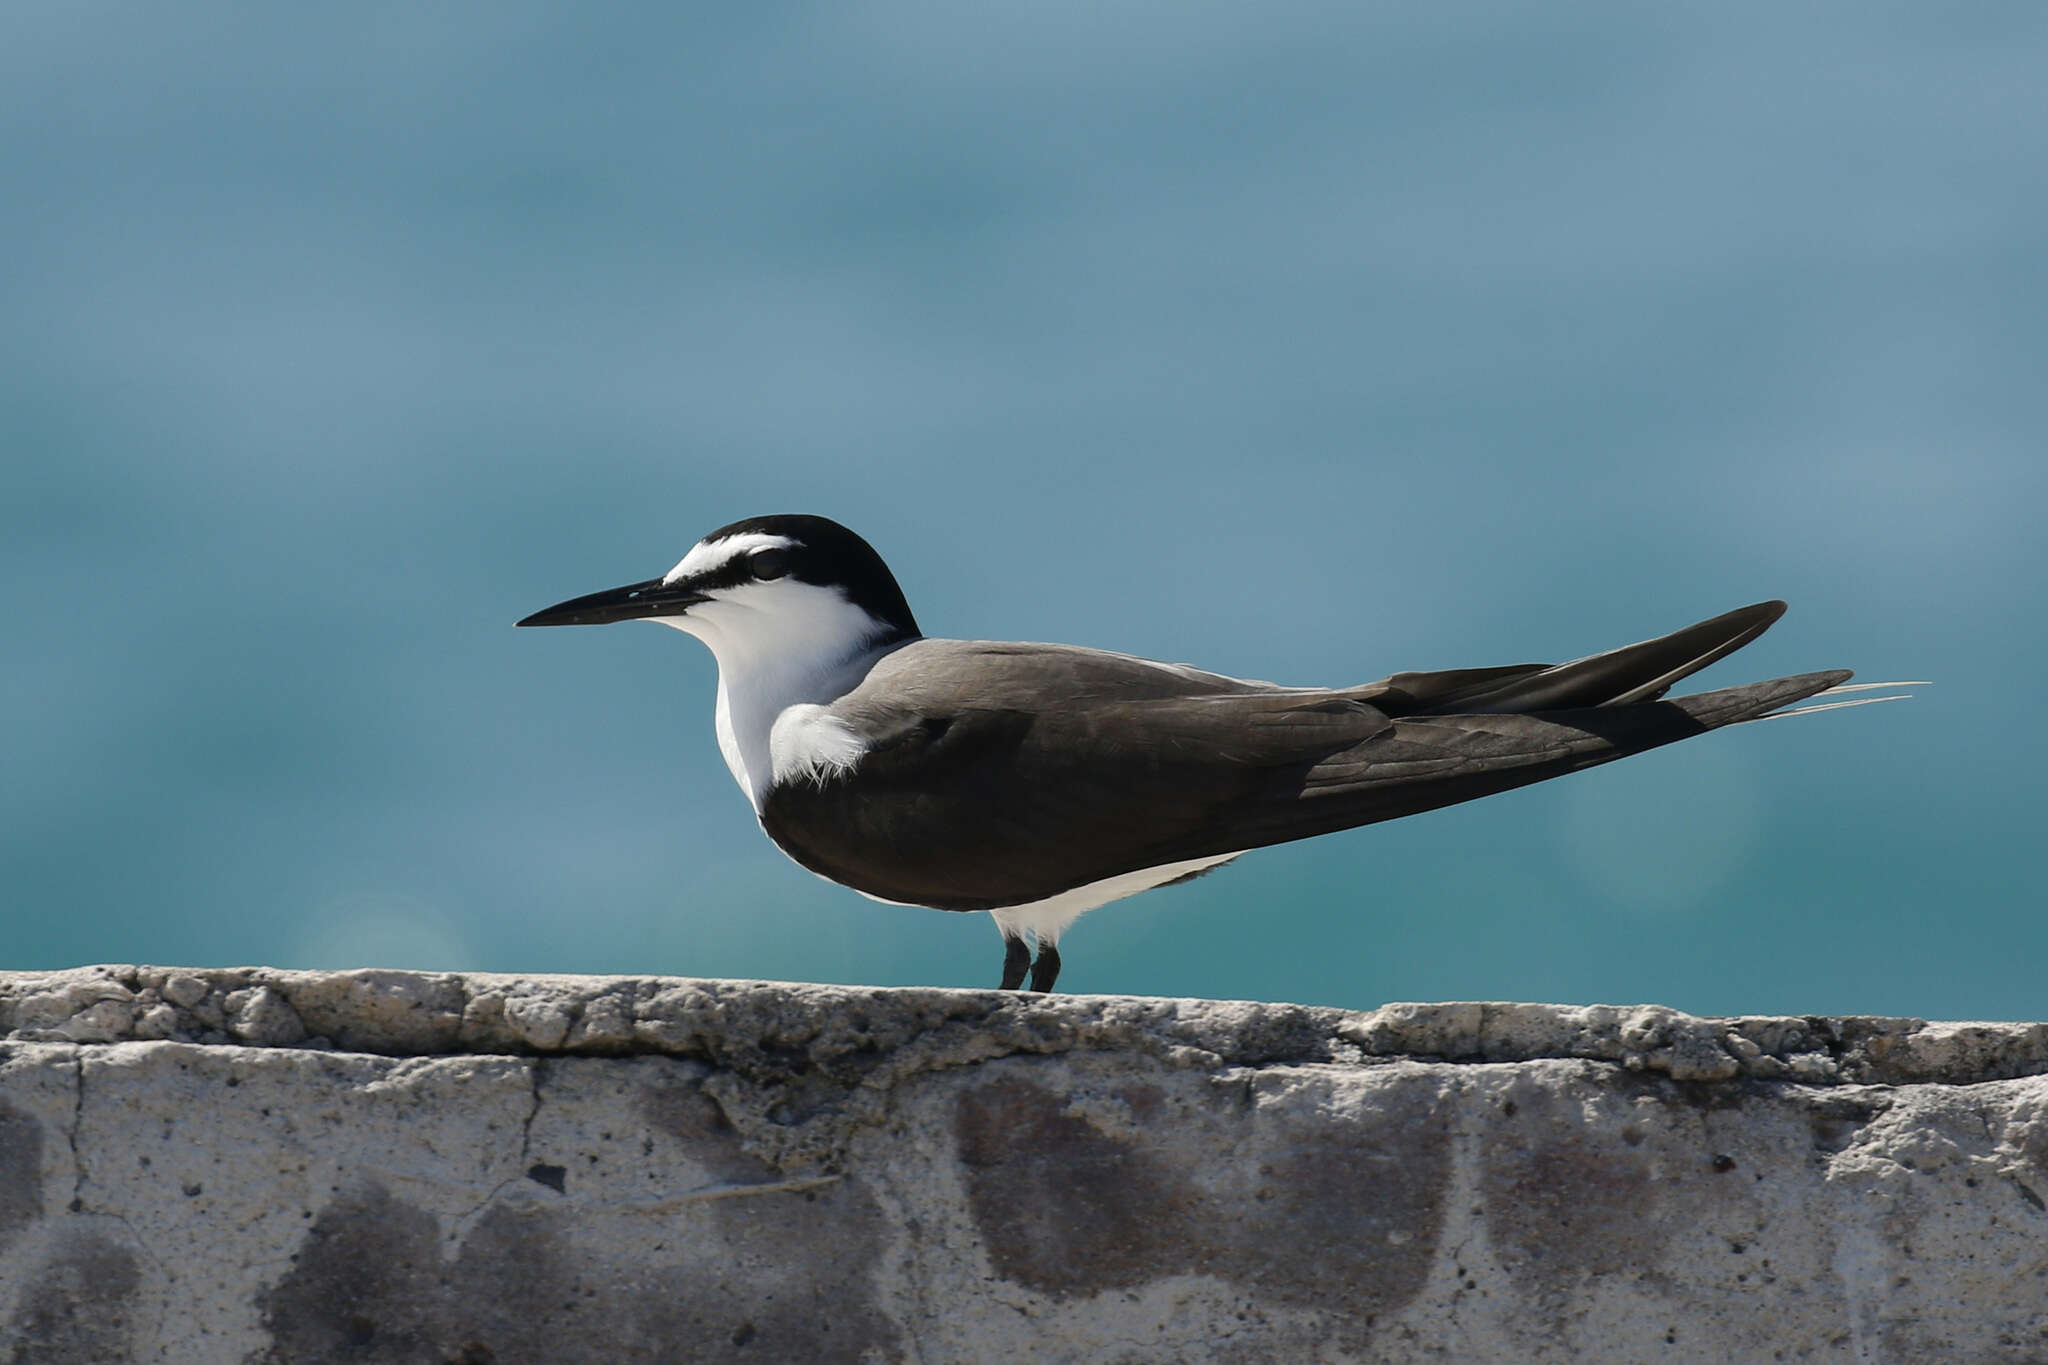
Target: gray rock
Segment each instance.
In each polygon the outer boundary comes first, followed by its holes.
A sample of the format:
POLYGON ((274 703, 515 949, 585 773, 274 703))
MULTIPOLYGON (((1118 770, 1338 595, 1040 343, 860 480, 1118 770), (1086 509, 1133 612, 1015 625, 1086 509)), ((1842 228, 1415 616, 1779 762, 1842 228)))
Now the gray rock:
POLYGON ((208 995, 209 989, 205 981, 195 976, 184 974, 172 974, 165 979, 160 990, 162 998, 179 1007, 190 1008, 196 1005, 208 995))
POLYGON ((387 1361, 1008 1360, 2022 1361, 2048 1358, 2048 1026, 1859 1018, 1698 1019, 1655 1006, 1393 1005, 1365 1012, 1242 1003, 640 979, 105 967, 0 979, 0 1360, 387 1361))
POLYGON ((229 1031, 240 1041, 262 1046, 288 1046, 303 1041, 308 1035, 297 1013, 283 995, 267 984, 229 993, 223 1001, 229 1031))

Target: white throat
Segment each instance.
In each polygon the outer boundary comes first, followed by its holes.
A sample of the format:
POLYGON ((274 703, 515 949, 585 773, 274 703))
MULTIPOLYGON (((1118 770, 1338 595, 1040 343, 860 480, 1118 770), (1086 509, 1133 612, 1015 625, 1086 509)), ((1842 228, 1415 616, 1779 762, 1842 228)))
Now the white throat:
POLYGON ((874 643, 888 628, 834 589, 786 579, 721 591, 715 600, 693 606, 687 616, 651 618, 702 640, 714 655, 719 671, 715 724, 720 750, 734 778, 758 814, 772 786, 804 776, 819 779, 852 766, 863 750, 857 736, 823 708, 855 687, 889 646, 874 643))

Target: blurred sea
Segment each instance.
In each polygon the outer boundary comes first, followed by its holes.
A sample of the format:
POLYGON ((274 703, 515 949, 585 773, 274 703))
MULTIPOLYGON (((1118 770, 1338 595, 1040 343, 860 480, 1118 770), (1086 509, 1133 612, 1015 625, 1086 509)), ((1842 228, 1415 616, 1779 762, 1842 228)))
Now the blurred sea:
POLYGON ((2048 485, 2048 12, 2037 6, 854 5, 634 8, 482 3, 338 7, 21 3, 0 13, 0 577, 8 610, 0 685, 0 968, 119 961, 664 973, 992 985, 1001 949, 986 918, 878 906, 811 877, 766 843, 715 754, 709 656, 662 629, 514 632, 531 609, 664 570, 705 530, 756 512, 818 511, 872 539, 933 634, 1078 641, 1292 683, 1577 656, 1775 595, 1794 611, 1705 684, 1832 666, 1938 683, 1912 702, 1742 729, 1484 802, 1252 856, 1212 877, 1100 911, 1070 933, 1063 988, 1373 1005, 1387 999, 1653 1000, 1693 1010, 2048 1017, 2040 849, 2044 551, 2048 485))

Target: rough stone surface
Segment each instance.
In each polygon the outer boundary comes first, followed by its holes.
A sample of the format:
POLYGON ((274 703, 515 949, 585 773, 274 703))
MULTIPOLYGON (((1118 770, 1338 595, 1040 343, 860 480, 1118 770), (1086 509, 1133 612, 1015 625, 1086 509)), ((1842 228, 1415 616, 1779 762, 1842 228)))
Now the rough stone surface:
POLYGON ((1664 1008, 1398 1004, 1367 1012, 1242 1003, 680 980, 105 967, 0 977, 0 1362, 312 1362, 1063 1361, 2048 1361, 2048 1026, 1860 1018, 1695 1019, 1664 1008))

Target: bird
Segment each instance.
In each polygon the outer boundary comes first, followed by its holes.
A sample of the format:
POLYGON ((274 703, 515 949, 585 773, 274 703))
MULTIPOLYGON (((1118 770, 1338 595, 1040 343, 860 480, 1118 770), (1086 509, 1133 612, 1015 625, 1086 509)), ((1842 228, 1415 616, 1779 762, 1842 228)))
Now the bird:
POLYGON ((896 577, 866 539, 817 515, 772 515, 739 520, 707 534, 662 576, 567 600, 519 620, 522 628, 657 621, 708 645, 719 672, 713 725, 722 757, 769 839, 800 866, 878 902, 991 915, 1005 945, 1000 990, 1052 991, 1061 968, 1060 940, 1081 914, 1140 892, 1189 881, 1259 848, 1408 816, 1561 776, 1734 724, 1890 699, 1846 694, 1912 684, 1850 684, 1846 668, 1812 672, 1665 699, 1674 684, 1754 640, 1787 610, 1780 600, 1745 606, 1654 639, 1561 663, 1400 672, 1349 688, 1286 687, 1083 646, 929 638, 922 633, 896 577))

